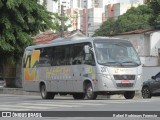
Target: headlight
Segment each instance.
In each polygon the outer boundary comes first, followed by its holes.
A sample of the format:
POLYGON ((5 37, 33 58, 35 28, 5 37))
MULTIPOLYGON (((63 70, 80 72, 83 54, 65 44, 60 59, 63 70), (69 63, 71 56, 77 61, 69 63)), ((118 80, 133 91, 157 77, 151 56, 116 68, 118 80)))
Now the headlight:
POLYGON ((140 79, 141 78, 141 74, 138 74, 137 77, 137 79, 140 79))
POLYGON ((109 74, 107 75, 104 76, 108 79, 111 79, 111 77, 109 74))

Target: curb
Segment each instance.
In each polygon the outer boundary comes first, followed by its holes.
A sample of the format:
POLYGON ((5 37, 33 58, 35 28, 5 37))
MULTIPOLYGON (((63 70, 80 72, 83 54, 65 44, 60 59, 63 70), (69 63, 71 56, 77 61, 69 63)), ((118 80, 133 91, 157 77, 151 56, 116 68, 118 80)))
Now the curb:
POLYGON ((27 92, 22 90, 24 89, 20 88, 0 88, 0 94, 8 94, 21 95, 40 95, 40 93, 38 92, 27 92))

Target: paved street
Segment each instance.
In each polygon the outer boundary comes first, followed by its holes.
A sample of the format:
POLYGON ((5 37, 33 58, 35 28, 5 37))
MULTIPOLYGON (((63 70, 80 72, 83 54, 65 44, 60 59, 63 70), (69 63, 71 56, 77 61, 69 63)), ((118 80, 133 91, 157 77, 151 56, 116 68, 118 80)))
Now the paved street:
MULTIPOLYGON (((118 99, 111 99, 103 98, 99 98, 96 100, 73 100, 73 98, 71 97, 60 96, 56 96, 54 100, 42 100, 40 96, 35 96, 13 95, 9 95, 1 94, 0 97, 0 111, 160 111, 160 97, 154 97, 151 99, 139 99, 127 100, 122 98, 118 99)), ((84 118, 82 118, 75 118, 73 119, 80 120, 84 118)), ((56 118, 59 120, 64 119, 62 118, 56 118)), ((157 118, 152 118, 152 120, 154 120, 157 118)), ((113 118, 116 120, 116 119, 119 120, 117 118, 113 118)), ((103 118, 99 119, 101 120, 103 118)))
POLYGON ((84 111, 84 110, 88 111, 92 110, 93 111, 136 111, 141 110, 141 111, 145 110, 149 111, 151 110, 160 111, 160 97, 154 97, 151 99, 139 99, 127 100, 122 98, 118 99, 114 98, 116 99, 99 98, 96 100, 75 100, 71 97, 60 96, 56 96, 54 100, 42 100, 40 96, 36 96, 14 95, 7 95, 1 94, 0 97, 0 111, 12 111, 28 111, 32 110, 37 111, 60 111, 64 110, 84 111))

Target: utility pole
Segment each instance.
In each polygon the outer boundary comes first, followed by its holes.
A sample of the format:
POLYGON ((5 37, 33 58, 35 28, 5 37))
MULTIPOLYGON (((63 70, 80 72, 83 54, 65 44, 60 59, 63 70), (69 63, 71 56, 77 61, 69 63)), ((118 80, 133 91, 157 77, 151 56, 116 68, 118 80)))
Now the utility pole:
POLYGON ((86 35, 88 38, 88 0, 86 0, 86 35))
POLYGON ((63 5, 61 5, 61 36, 63 39, 64 35, 64 14, 63 5))

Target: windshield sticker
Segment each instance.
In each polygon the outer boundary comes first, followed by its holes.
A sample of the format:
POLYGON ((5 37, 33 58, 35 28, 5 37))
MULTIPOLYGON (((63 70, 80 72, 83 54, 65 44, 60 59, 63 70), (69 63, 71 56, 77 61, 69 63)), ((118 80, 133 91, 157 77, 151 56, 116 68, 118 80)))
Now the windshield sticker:
POLYGON ((115 68, 113 72, 118 73, 124 73, 129 72, 133 72, 133 70, 128 68, 115 68))

